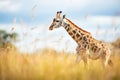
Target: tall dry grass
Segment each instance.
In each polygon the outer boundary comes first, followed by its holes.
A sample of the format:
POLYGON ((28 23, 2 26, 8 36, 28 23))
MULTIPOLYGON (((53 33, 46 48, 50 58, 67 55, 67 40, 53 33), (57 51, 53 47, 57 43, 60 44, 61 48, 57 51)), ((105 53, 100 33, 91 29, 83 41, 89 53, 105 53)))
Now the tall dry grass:
POLYGON ((112 68, 108 66, 105 68, 103 68, 100 61, 98 60, 95 61, 89 60, 89 63, 87 68, 84 67, 84 63, 82 61, 78 64, 75 63, 76 55, 72 53, 72 54, 67 53, 63 52, 58 52, 54 50, 50 49, 45 49, 41 51, 37 52, 33 54, 23 54, 18 51, 17 50, 8 48, 9 49, 0 49, 0 80, 120 80, 120 55, 119 57, 116 55, 112 56, 113 61, 114 63, 114 67, 112 68))

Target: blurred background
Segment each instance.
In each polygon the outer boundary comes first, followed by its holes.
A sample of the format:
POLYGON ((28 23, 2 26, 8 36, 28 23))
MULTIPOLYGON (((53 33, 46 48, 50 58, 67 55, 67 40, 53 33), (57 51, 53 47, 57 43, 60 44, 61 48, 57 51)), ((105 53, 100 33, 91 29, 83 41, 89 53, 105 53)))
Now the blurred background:
MULTIPOLYGON (((110 42, 114 42, 117 38, 120 43, 119 36, 120 38, 120 0, 51 0, 4 0, 0 0, 0 35, 5 39, 0 39, 4 43, 10 40, 12 44, 13 44, 22 52, 29 52, 29 53, 45 48, 49 48, 54 49, 59 51, 74 52, 77 45, 67 33, 63 28, 56 29, 52 31, 47 30, 51 24, 53 19, 55 16, 56 12, 60 10, 64 12, 62 13, 67 15, 65 16, 70 19, 74 23, 80 27, 92 33, 92 34, 96 39, 104 41, 108 43, 110 42), (3 36, 2 34, 7 34, 3 36)), ((116 43, 113 45, 117 45, 116 43)))

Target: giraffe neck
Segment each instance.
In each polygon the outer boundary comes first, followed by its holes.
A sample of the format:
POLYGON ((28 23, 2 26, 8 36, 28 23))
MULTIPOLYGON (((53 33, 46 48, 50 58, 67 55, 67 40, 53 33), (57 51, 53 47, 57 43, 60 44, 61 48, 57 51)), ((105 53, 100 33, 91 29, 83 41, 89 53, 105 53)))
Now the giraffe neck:
POLYGON ((65 29, 71 37, 75 40, 78 45, 79 43, 79 42, 83 40, 86 41, 88 39, 86 37, 90 35, 90 33, 80 28, 73 23, 68 19, 66 18, 65 24, 64 27, 65 29))

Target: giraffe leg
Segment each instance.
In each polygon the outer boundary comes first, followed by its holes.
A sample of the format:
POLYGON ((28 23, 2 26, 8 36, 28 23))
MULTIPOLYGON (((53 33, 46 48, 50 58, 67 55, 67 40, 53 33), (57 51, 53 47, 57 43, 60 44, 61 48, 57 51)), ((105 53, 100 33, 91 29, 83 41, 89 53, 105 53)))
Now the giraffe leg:
POLYGON ((79 63, 81 60, 80 52, 79 47, 79 45, 76 49, 77 55, 76 59, 76 63, 79 63))
POLYGON ((106 67, 108 64, 109 59, 110 55, 108 53, 105 58, 106 59, 104 64, 105 64, 106 67))
POLYGON ((106 51, 106 57, 105 66, 110 65, 108 66, 113 66, 112 60, 110 58, 111 54, 109 49, 107 53, 106 51))
POLYGON ((103 68, 105 68, 104 61, 105 63, 105 58, 101 57, 101 63, 103 68))
POLYGON ((84 63, 84 67, 87 68, 88 62, 87 63, 87 58, 86 57, 82 58, 82 59, 84 63))
POLYGON ((82 50, 82 59, 84 62, 85 67, 87 67, 88 62, 87 59, 87 54, 85 49, 83 52, 82 50))
POLYGON ((106 67, 109 63, 110 58, 109 60, 110 57, 110 54, 106 53, 103 53, 102 57, 102 61, 103 67, 106 67))
POLYGON ((83 60, 86 67, 87 63, 87 51, 83 49, 82 50, 79 46, 76 48, 77 54, 76 62, 78 63, 82 60, 83 60))
POLYGON ((76 62, 77 63, 79 63, 81 61, 81 57, 79 53, 77 53, 76 62))
POLYGON ((102 53, 101 58, 101 60, 103 68, 105 68, 105 64, 106 58, 106 53, 102 53))

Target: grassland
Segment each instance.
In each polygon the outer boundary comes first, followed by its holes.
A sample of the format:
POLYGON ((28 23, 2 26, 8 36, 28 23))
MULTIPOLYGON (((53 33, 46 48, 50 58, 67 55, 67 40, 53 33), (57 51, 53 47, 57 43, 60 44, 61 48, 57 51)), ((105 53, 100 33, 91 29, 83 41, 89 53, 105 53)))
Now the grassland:
POLYGON ((0 80, 120 80, 120 56, 118 55, 117 54, 112 56, 113 61, 114 63, 114 67, 112 68, 108 66, 105 68, 103 68, 100 61, 98 60, 95 61, 89 60, 89 63, 87 68, 84 67, 84 63, 82 61, 78 64, 75 63, 76 55, 73 53, 58 52, 54 50, 50 49, 45 49, 40 51, 33 54, 29 54, 25 53, 23 54, 18 51, 15 49, 7 48, 9 49, 0 49, 0 80))

